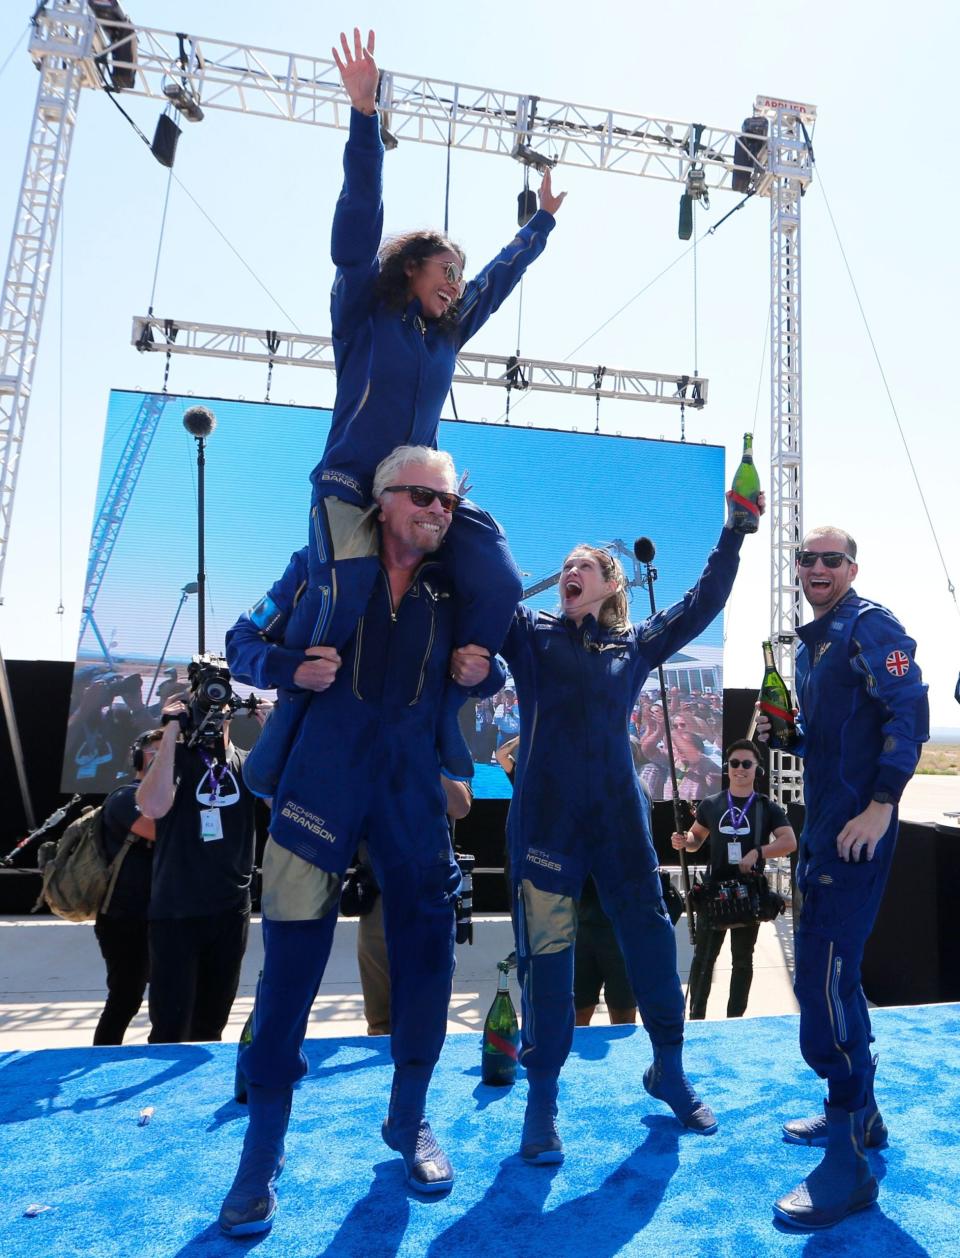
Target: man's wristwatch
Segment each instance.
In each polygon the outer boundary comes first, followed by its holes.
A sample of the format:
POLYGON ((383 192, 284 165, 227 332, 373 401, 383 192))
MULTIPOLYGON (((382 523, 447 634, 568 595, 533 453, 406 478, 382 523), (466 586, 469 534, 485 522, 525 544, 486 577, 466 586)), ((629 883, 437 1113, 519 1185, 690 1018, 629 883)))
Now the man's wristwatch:
POLYGON ((893 795, 888 792, 882 791, 878 791, 873 793, 871 802, 876 802, 882 804, 895 805, 897 801, 893 795))

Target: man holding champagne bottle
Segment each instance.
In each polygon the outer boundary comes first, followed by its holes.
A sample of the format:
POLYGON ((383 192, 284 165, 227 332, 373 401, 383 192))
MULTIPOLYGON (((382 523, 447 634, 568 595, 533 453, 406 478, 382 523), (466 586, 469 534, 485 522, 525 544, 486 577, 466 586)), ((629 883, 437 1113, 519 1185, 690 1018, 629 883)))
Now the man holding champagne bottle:
MULTIPOLYGON (((918 763, 921 745, 928 737, 927 689, 914 658, 915 643, 888 609, 859 597, 852 585, 858 571, 856 542, 844 530, 826 525, 808 532, 797 555, 799 580, 815 619, 798 629, 796 743, 792 752, 803 757, 806 814, 798 865, 798 885, 804 897, 795 943, 795 990, 800 1008, 800 1047, 805 1060, 829 1086, 823 1116, 788 1122, 783 1129, 788 1141, 826 1147, 825 1158, 807 1178, 773 1205, 779 1220, 803 1228, 826 1228, 875 1201, 879 1191, 864 1150, 882 1146, 887 1134, 873 1094, 877 1059, 870 1056, 871 1026, 860 981, 862 955, 882 898, 897 836, 897 804, 918 763)), ((757 738, 767 742, 772 724, 761 706, 757 718, 757 738)))

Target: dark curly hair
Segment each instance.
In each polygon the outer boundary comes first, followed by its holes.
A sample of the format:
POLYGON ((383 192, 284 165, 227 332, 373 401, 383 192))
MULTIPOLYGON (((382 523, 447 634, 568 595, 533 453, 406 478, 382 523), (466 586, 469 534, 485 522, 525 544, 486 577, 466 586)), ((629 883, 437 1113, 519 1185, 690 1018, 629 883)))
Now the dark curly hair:
MULTIPOLYGON (((384 241, 379 251, 380 272, 377 287, 378 298, 388 308, 401 309, 407 304, 410 278, 407 272, 407 264, 412 262, 418 270, 426 259, 447 251, 453 252, 460 258, 462 268, 466 263, 466 256, 462 249, 440 232, 419 230, 391 237, 384 241)), ((457 325, 459 316, 456 301, 434 322, 443 331, 452 332, 457 325)))

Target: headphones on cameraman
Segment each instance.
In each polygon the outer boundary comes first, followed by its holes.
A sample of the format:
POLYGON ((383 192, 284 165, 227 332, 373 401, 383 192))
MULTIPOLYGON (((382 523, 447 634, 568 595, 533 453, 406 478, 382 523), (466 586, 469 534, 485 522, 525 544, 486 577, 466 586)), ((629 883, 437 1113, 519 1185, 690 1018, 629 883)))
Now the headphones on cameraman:
POLYGON ((130 759, 133 770, 138 773, 144 771, 144 749, 157 740, 157 731, 151 730, 139 736, 130 747, 130 759))

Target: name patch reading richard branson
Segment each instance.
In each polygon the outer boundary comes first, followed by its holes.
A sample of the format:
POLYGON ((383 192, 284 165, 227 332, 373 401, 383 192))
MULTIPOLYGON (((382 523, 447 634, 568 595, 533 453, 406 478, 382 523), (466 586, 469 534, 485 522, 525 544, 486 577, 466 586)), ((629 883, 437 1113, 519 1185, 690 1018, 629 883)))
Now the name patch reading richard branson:
POLYGON ((291 822, 305 829, 315 836, 330 843, 336 843, 336 836, 326 826, 325 819, 315 814, 293 801, 286 801, 281 810, 281 816, 291 822))

